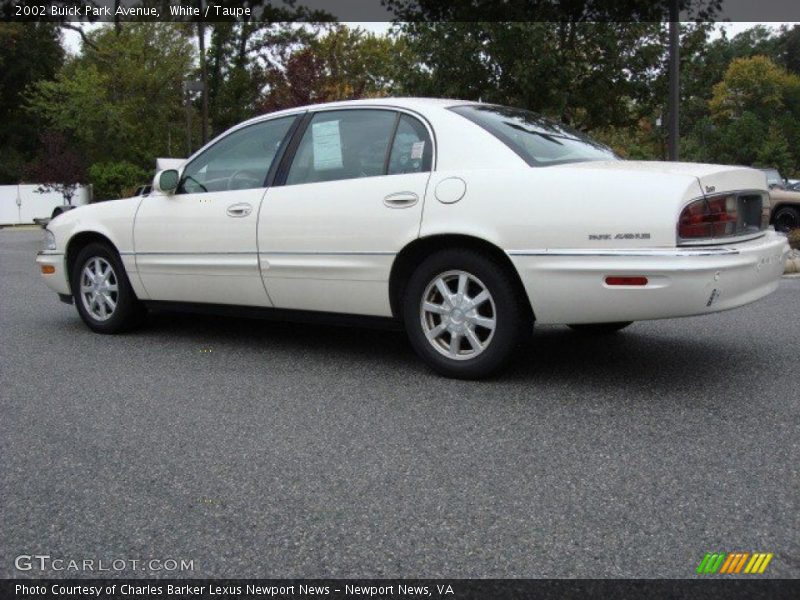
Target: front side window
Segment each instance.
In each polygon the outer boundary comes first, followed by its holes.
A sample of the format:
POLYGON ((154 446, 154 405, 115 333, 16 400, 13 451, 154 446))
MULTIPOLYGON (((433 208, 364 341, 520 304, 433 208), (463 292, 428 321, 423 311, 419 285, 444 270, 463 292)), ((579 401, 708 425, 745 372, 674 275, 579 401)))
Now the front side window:
POLYGON ((177 193, 201 193, 261 188, 265 186, 267 174, 296 116, 291 116, 254 124, 238 130, 223 138, 194 159, 185 169, 177 193))
POLYGON ((451 110, 484 128, 507 145, 532 166, 543 166, 575 162, 617 159, 616 155, 606 146, 567 126, 527 110, 496 105, 475 104, 452 107, 451 110))
POLYGON ((387 154, 398 114, 390 110, 358 109, 320 112, 314 115, 309 124, 297 149, 286 179, 286 185, 332 181, 384 175, 387 154))

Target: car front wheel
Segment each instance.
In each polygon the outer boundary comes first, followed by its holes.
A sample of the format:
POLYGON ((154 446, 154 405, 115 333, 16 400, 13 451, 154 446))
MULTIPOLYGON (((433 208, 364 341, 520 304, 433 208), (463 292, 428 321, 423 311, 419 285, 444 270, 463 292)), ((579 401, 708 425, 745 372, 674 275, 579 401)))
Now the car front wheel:
POLYGON ((492 375, 508 363, 515 351, 531 332, 532 320, 527 303, 507 269, 483 254, 469 250, 453 249, 434 254, 422 262, 413 274, 406 288, 403 305, 403 318, 412 346, 425 362, 436 371, 446 376, 467 379, 476 379, 492 375))
POLYGON ((97 332, 111 334, 126 331, 139 324, 147 311, 136 297, 116 252, 105 244, 92 242, 81 250, 75 260, 71 275, 71 286, 75 303, 79 314, 88 327, 97 332))

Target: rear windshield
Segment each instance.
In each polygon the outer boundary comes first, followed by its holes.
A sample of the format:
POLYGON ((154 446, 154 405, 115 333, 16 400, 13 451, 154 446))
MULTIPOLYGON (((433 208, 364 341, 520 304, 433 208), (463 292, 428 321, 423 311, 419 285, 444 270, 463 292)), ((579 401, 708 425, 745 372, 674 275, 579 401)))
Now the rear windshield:
POLYGON ((614 160, 618 158, 608 147, 567 126, 526 110, 496 105, 480 105, 455 106, 450 109, 482 127, 494 135, 507 145, 532 166, 543 166, 575 162, 606 160, 614 160))

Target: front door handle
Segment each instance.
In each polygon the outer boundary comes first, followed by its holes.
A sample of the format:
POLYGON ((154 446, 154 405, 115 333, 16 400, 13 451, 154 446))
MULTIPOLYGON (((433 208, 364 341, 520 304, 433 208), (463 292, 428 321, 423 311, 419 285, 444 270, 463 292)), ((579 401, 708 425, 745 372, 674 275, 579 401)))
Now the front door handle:
POLYGON ((252 206, 247 203, 240 203, 229 206, 226 211, 228 216, 236 218, 247 217, 252 211, 252 206))
POLYGON ((390 208, 406 208, 415 205, 418 201, 418 195, 412 192, 399 192, 388 195, 384 198, 383 203, 390 208))

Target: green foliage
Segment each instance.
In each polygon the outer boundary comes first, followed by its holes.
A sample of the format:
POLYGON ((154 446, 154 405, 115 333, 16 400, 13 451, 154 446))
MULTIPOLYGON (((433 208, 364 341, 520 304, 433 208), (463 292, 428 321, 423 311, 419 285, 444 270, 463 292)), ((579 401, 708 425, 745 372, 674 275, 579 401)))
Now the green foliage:
POLYGON ((784 66, 791 72, 800 76, 800 25, 794 25, 792 29, 784 29, 781 36, 783 40, 783 50, 782 57, 784 66))
MULTIPOLYGON (((527 107, 588 131, 627 159, 664 159, 666 130, 655 123, 667 119, 667 24, 659 22, 615 22, 603 19, 572 22, 526 22, 410 21, 394 26, 388 35, 376 35, 340 24, 299 25, 290 21, 301 9, 290 6, 249 21, 206 23, 210 43, 204 55, 207 73, 210 130, 216 134, 258 113, 317 102, 389 95, 455 97, 527 107)), ((89 33, 79 55, 63 60, 57 27, 45 24, 0 24, 0 180, 14 180, 36 153, 38 130, 59 131, 86 164, 94 165, 91 175, 99 197, 125 195, 125 188, 147 181, 156 156, 179 156, 186 152, 187 116, 197 131, 200 123, 201 98, 195 91, 187 108, 182 84, 198 79, 202 64, 193 47, 198 42, 196 24, 158 23, 105 24, 89 33)), ((755 26, 730 39, 709 23, 681 24, 681 156, 687 160, 779 167, 788 177, 800 172, 800 26, 774 28, 755 26)))
POLYGON ((646 119, 643 119, 633 127, 611 127, 592 130, 592 136, 610 147, 622 158, 634 160, 658 160, 663 156, 665 141, 660 134, 646 119))
POLYGON ((0 23, 0 184, 18 183, 27 164, 35 155, 39 138, 38 132, 42 129, 42 122, 29 116, 21 106, 24 91, 33 84, 50 79, 54 76, 62 61, 63 55, 58 27, 49 23, 0 23))
POLYGON ((765 56, 755 56, 751 58, 738 58, 733 60, 728 67, 722 80, 714 86, 709 106, 712 116, 719 119, 737 119, 745 112, 750 112, 763 120, 767 120, 777 111, 784 110, 787 97, 793 92, 792 88, 800 86, 800 78, 788 73, 765 56))
POLYGON ((665 46, 665 29, 661 23, 593 23, 501 22, 481 23, 459 22, 416 22, 403 25, 401 31, 417 59, 400 82, 408 95, 427 95, 462 98, 520 106, 551 115, 582 129, 611 126, 630 126, 652 111, 652 86, 665 46))
POLYGON ((54 80, 36 83, 26 96, 30 112, 47 123, 49 127, 68 133, 89 162, 127 160, 143 168, 152 168, 154 157, 179 154, 185 134, 182 82, 192 66, 193 50, 187 38, 173 25, 166 23, 128 23, 117 32, 112 25, 104 26, 92 35, 93 46, 84 45, 82 54, 66 63, 54 80))
MULTIPOLYGON (((209 76, 209 115, 214 132, 219 133, 241 121, 253 114, 265 82, 264 72, 259 60, 254 57, 262 43, 271 46, 270 40, 277 44, 277 39, 286 28, 280 25, 249 23, 226 23, 211 23, 211 44, 206 54, 209 76)), ((289 43, 288 33, 285 42, 289 43)))
MULTIPOLYGON (((709 102, 709 118, 699 122, 693 133, 703 139, 704 159, 717 162, 778 168, 785 176, 797 171, 800 164, 800 147, 789 142, 797 139, 798 127, 797 123, 800 118, 800 77, 787 71, 765 56, 755 56, 747 58, 736 58, 731 61, 721 81, 714 86, 713 95, 709 102)), ((690 145, 690 151, 697 150, 690 145)), ((692 158, 700 158, 696 153, 692 158)))
POLYGON ((356 98, 385 96, 398 91, 398 81, 407 68, 410 58, 405 40, 386 36, 377 36, 358 28, 335 25, 324 29, 322 33, 310 39, 298 50, 292 53, 283 66, 271 66, 267 71, 269 90, 259 108, 265 112, 306 104, 356 98))
POLYGON ((770 126, 761 146, 758 150, 756 157, 755 164, 764 167, 774 167, 778 169, 780 173, 788 173, 793 171, 794 164, 794 160, 787 138, 777 124, 773 122, 770 126))
POLYGON ((92 164, 88 172, 89 180, 93 186, 93 197, 99 200, 123 198, 129 196, 137 186, 148 183, 152 175, 138 166, 126 161, 104 162, 92 164))

